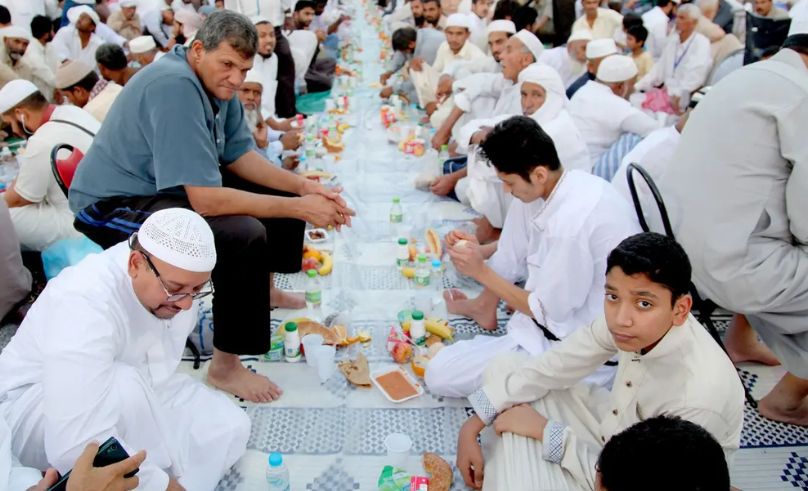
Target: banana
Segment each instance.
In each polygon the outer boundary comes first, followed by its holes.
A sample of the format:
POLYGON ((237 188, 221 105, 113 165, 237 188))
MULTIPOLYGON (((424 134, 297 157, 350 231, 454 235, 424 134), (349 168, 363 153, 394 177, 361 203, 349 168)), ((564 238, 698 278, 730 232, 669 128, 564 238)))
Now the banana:
POLYGON ((440 259, 442 255, 442 249, 441 240, 439 235, 435 229, 429 227, 425 234, 425 240, 428 248, 435 258, 440 259))
POLYGON ((409 260, 412 262, 416 261, 418 254, 417 248, 415 244, 411 244, 408 246, 409 260))
POLYGON ((413 279, 415 275, 415 268, 413 267, 401 267, 401 272, 403 276, 409 279, 413 279))
POLYGON ((426 331, 439 337, 445 340, 452 340, 453 336, 453 329, 448 325, 448 321, 432 318, 428 318, 425 322, 426 331))
POLYGON ((321 253, 322 257, 322 267, 318 271, 321 276, 327 275, 331 273, 333 268, 333 260, 330 254, 326 252, 322 251, 321 253))

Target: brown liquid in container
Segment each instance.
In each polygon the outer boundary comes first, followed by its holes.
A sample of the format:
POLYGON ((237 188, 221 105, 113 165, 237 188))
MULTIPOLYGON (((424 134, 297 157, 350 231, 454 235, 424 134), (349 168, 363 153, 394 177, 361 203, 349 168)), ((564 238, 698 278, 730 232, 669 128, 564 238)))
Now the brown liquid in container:
POLYGON ((418 392, 411 382, 407 380, 402 372, 396 370, 376 377, 377 382, 389 396, 392 400, 397 401, 417 395, 418 392))

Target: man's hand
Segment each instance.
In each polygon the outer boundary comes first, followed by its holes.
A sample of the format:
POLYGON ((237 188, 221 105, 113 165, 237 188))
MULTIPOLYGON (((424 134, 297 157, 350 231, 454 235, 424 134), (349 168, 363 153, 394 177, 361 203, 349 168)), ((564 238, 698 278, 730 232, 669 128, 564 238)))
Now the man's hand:
POLYGON ((343 188, 339 187, 330 189, 315 181, 306 179, 301 189, 300 196, 317 195, 322 196, 334 202, 340 211, 342 222, 335 226, 339 229, 342 224, 350 226, 351 222, 351 217, 355 215, 355 211, 349 208, 340 194, 343 188))
POLYGON ((433 101, 434 102, 430 102, 425 105, 425 111, 427 115, 427 116, 431 116, 438 108, 438 103, 433 101))
POLYGON ((450 138, 450 130, 445 130, 442 126, 433 136, 431 143, 432 147, 436 150, 440 151, 441 147, 449 142, 450 138))
POLYGON ((268 131, 268 127, 264 121, 259 121, 256 128, 253 132, 253 136, 256 142, 256 144, 260 149, 264 149, 268 146, 269 142, 268 131))
POLYGON ((50 467, 45 473, 42 479, 35 486, 29 487, 27 491, 47 491, 51 487, 57 483, 59 478, 58 472, 54 469, 50 467))
POLYGON ((452 157, 457 157, 461 155, 457 152, 458 148, 458 143, 454 141, 449 144, 448 152, 449 150, 449 156, 452 157))
POLYGON ((384 72, 380 77, 380 84, 382 85, 386 85, 388 80, 392 77, 393 73, 391 72, 384 72))
POLYGON ((681 104, 681 100, 679 96, 672 96, 668 99, 670 99, 670 103, 676 114, 678 115, 682 113, 680 105, 681 104))
POLYGON ((447 246, 451 248, 455 246, 459 240, 466 240, 467 242, 479 245, 477 238, 472 234, 467 233, 464 231, 456 229, 448 233, 445 237, 445 241, 447 246))
POLYGON ((181 485, 175 479, 171 478, 169 481, 169 483, 166 491, 185 491, 185 488, 181 485))
POLYGON ((299 164, 299 159, 296 155, 292 155, 283 159, 282 163, 282 167, 287 170, 293 170, 297 168, 299 164))
POLYGON ((294 118, 289 118, 282 121, 275 121, 273 128, 278 131, 288 132, 294 129, 292 125, 294 118))
POLYGON ((410 61, 410 68, 415 71, 419 72, 423 70, 423 63, 424 63, 423 59, 416 57, 417 58, 412 58, 410 61))
POLYGON ((321 30, 317 30, 315 33, 317 38, 320 43, 324 42, 327 36, 327 34, 325 31, 321 30))
POLYGON ((436 98, 438 102, 442 102, 452 94, 452 88, 453 80, 451 76, 444 74, 439 79, 436 91, 436 98))
POLYGON ((472 242, 470 242, 460 247, 453 247, 449 249, 449 254, 452 261, 456 268, 461 274, 477 279, 485 270, 486 266, 480 249, 480 245, 472 242))
POLYGON ((458 439, 456 465, 467 486, 477 490, 482 488, 484 473, 484 461, 481 447, 477 441, 477 437, 485 426, 476 414, 468 419, 461 428, 458 439))
POLYGON ((450 173, 449 175, 444 175, 436 179, 432 184, 429 190, 434 194, 438 196, 447 196, 454 188, 456 184, 456 181, 450 173))
POLYGON ((120 462, 103 467, 93 467, 93 461, 99 449, 98 443, 93 442, 88 445, 78 459, 71 473, 67 483, 67 491, 110 491, 133 490, 138 486, 139 482, 137 475, 130 478, 123 477, 139 467, 146 458, 146 452, 142 450, 134 455, 120 462))
POLYGON ((350 226, 350 217, 356 214, 354 211, 346 207, 340 206, 336 200, 328 198, 321 194, 311 194, 300 197, 300 209, 304 220, 316 227, 324 227, 333 226, 339 230, 343 224, 350 226))
POLYGON ((484 127, 474 133, 471 138, 470 143, 478 145, 485 141, 492 130, 492 127, 484 127))
POLYGON ((393 93, 393 88, 388 86, 382 89, 379 94, 382 99, 386 99, 390 97, 393 93))
POLYGON ((547 418, 542 415, 531 406, 527 404, 523 404, 514 407, 503 412, 495 419, 493 426, 497 434, 510 433, 542 441, 544 430, 548 422, 547 418))
POLYGON ((301 142, 299 130, 292 130, 284 133, 280 140, 283 145, 283 150, 295 150, 300 147, 301 142))

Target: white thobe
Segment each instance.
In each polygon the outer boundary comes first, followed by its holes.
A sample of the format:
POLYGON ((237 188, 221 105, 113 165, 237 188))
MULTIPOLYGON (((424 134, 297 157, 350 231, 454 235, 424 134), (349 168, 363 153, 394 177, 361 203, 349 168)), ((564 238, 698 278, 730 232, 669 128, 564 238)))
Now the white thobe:
POLYGON ((255 56, 253 68, 257 73, 261 80, 263 88, 262 97, 262 116, 265 120, 271 118, 275 117, 275 97, 277 89, 277 80, 278 58, 274 53, 268 58, 264 58, 260 55, 255 56))
POLYGON ((248 17, 262 16, 268 19, 274 27, 279 27, 283 26, 285 16, 284 11, 292 7, 290 0, 224 0, 224 8, 238 12, 248 17))
POLYGON ((21 466, 12 453, 12 436, 11 431, 3 418, 0 416, 0 490, 14 491, 18 490, 22 491, 34 486, 40 481, 42 474, 39 470, 21 466))
MULTIPOLYGON (((425 381, 433 393, 454 397, 466 397, 481 385, 483 371, 491 359, 502 352, 523 350, 535 357, 558 343, 548 340, 532 318, 562 340, 579 328, 590 323, 602 314, 607 256, 623 239, 640 231, 634 213, 622 197, 604 180, 585 172, 574 170, 565 173, 549 202, 541 199, 528 203, 513 199, 496 251, 487 264, 500 276, 510 282, 526 280, 525 288, 529 293, 530 316, 520 312, 514 313, 507 325, 507 335, 501 338, 478 336, 469 341, 462 341, 441 350, 428 366, 425 381)), ((590 379, 596 384, 609 386, 614 370, 604 367, 590 379)))
POLYGON ((442 43, 438 49, 434 62, 431 66, 423 62, 421 71, 415 71, 410 69, 409 74, 417 93, 420 106, 424 107, 429 103, 435 101, 435 94, 440 76, 445 70, 449 69, 454 62, 466 62, 485 58, 486 56, 477 46, 467 41, 460 50, 456 53, 452 51, 447 42, 442 43))
POLYGON ((487 19, 480 18, 477 14, 471 12, 466 15, 470 25, 470 35, 469 40, 473 43, 485 53, 488 53, 488 35, 487 30, 488 24, 487 19))
POLYGON ((665 47, 668 36, 668 28, 670 23, 670 19, 660 7, 656 6, 642 15, 643 26, 648 30, 648 36, 646 44, 648 50, 652 55, 655 60, 659 59, 665 47))
POLYGON ((592 162, 597 162, 598 158, 624 133, 633 133, 644 137, 660 126, 658 121, 634 107, 626 100, 614 94, 608 86, 597 81, 589 81, 572 97, 568 110, 587 144, 592 162))
POLYGON ((154 37, 159 47, 166 47, 170 39, 172 26, 163 24, 162 10, 159 7, 145 12, 141 16, 143 21, 144 29, 148 31, 150 35, 154 37))
POLYGON ((744 410, 744 391, 732 362, 699 322, 690 314, 681 326, 673 326, 658 344, 646 354, 619 351, 601 314, 600 318, 589 325, 578 329, 551 350, 538 357, 501 357, 490 364, 485 372, 483 387, 469 398, 481 419, 489 424, 499 412, 518 404, 528 403, 549 419, 542 441, 507 433, 497 440, 492 454, 487 455, 484 489, 559 490, 594 489, 597 458, 603 445, 613 436, 643 420, 662 415, 676 416, 699 425, 709 432, 721 445, 730 466, 740 443, 744 410), (618 369, 611 392, 581 384, 582 378, 618 354, 618 369))
POLYGON ((51 14, 55 12, 56 0, 1 0, 0 4, 8 8, 11 15, 13 25, 18 26, 30 31, 30 25, 33 18, 38 15, 51 17, 51 14))
POLYGON ((384 17, 384 21, 391 31, 393 31, 400 27, 399 24, 406 24, 412 27, 415 27, 415 20, 412 13, 411 4, 408 2, 401 5, 399 5, 394 12, 384 17))
POLYGON ((566 46, 561 46, 544 50, 538 61, 538 63, 547 65, 555 69, 561 78, 565 87, 568 87, 586 71, 586 65, 570 57, 568 50, 566 46))
POLYGON ((148 454, 138 473, 141 490, 166 490, 170 473, 188 490, 213 490, 228 468, 245 452, 251 422, 231 397, 208 388, 188 376, 176 373, 188 336, 197 322, 197 305, 169 320, 158 319, 145 309, 136 296, 128 272, 129 244, 121 243, 102 253, 89 256, 77 265, 63 270, 43 291, 9 345, 0 354, 0 410, 13 432, 12 450, 23 465, 43 469, 51 465, 63 473, 69 470, 88 442, 116 437, 130 455, 143 448, 148 454))
POLYGON ((91 67, 95 67, 97 63, 95 57, 96 50, 105 42, 98 34, 92 34, 86 47, 82 47, 78 32, 73 25, 68 25, 57 31, 51 44, 58 64, 66 60, 80 61, 91 67))
POLYGON ((48 52, 48 46, 43 46, 37 39, 32 39, 25 53, 20 62, 27 64, 31 71, 31 80, 37 87, 42 94, 50 101, 53 99, 55 84, 55 73, 52 68, 53 64, 52 56, 48 52))
POLYGON ((582 30, 587 30, 591 32, 594 39, 612 39, 616 30, 622 28, 622 15, 615 11, 607 8, 600 8, 599 6, 596 18, 591 28, 585 15, 582 16, 575 21, 572 26, 571 32, 582 30))
POLYGON ((653 88, 662 84, 670 97, 680 97, 680 108, 686 108, 689 103, 691 93, 702 87, 706 81, 712 66, 711 42, 701 34, 695 32, 682 43, 677 32, 671 35, 660 58, 654 65, 650 72, 640 79, 635 88, 639 91, 653 88))
POLYGON ((751 64, 727 76, 703 99, 688 121, 671 165, 659 185, 667 206, 676 236, 687 252, 693 267, 693 282, 707 297, 728 310, 745 314, 752 325, 789 371, 800 378, 808 378, 808 202, 808 147, 805 143, 805 123, 808 119, 808 72, 802 58, 793 50, 784 49, 769 60, 751 64))

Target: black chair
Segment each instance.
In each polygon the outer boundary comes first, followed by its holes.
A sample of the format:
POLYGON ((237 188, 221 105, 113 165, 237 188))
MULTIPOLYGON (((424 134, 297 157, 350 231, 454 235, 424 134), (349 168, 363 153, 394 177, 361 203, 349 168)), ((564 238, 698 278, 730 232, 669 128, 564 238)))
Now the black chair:
POLYGON ((759 61, 763 56, 772 54, 778 48, 782 45, 788 35, 791 19, 773 19, 760 16, 747 11, 746 20, 746 35, 744 65, 759 61))
MULTIPOLYGON (((675 240, 675 238, 664 201, 658 188, 652 178, 644 168, 636 163, 630 163, 627 168, 626 178, 637 217, 643 231, 648 232, 652 231, 647 223, 633 177, 635 171, 642 177, 649 189, 657 205, 665 235, 675 240)), ((702 298, 692 281, 690 285, 690 292, 693 299, 693 309, 697 313, 696 317, 722 349, 729 356, 722 340, 712 319, 712 315, 718 307, 715 303, 707 299, 702 298)), ((754 407, 757 407, 757 403, 752 396, 746 385, 743 385, 747 402, 754 407)))

